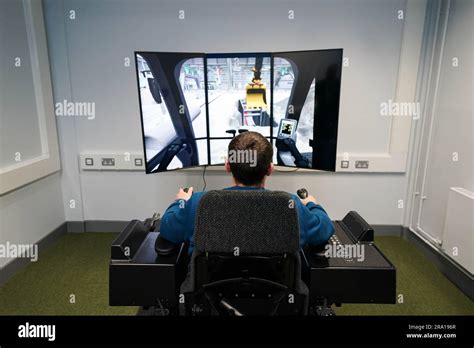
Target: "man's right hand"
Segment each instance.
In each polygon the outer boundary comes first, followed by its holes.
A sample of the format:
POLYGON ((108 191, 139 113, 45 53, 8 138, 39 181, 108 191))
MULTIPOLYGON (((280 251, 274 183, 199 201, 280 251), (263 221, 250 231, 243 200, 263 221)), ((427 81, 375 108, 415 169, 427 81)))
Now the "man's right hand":
POLYGON ((302 203, 306 206, 309 202, 313 202, 313 203, 317 204, 316 199, 314 196, 310 195, 307 196, 307 197, 303 199, 301 197, 300 199, 302 203))

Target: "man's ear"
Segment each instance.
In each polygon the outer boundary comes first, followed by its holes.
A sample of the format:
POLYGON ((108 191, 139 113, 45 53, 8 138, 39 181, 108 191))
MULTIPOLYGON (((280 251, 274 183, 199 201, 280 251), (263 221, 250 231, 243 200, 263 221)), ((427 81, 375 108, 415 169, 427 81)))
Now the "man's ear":
POLYGON ((225 163, 225 169, 227 173, 231 173, 231 171, 230 164, 228 160, 226 160, 225 163))
POLYGON ((271 163, 270 164, 267 171, 266 175, 269 176, 271 175, 274 170, 274 165, 275 164, 271 163))

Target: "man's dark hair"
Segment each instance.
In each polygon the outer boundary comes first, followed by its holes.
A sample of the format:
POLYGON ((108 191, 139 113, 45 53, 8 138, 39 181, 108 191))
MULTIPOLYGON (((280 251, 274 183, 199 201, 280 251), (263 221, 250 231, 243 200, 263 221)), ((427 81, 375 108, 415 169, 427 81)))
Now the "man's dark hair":
POLYGON ((262 135, 260 133, 248 131, 240 134, 231 140, 228 149, 228 158, 232 174, 236 181, 242 184, 249 186, 257 185, 261 183, 268 171, 269 166, 272 161, 273 153, 273 149, 271 143, 262 135), (242 156, 235 162, 235 157, 236 153, 244 154, 249 154, 250 151, 252 154, 253 160, 252 164, 248 161, 242 161, 242 156))

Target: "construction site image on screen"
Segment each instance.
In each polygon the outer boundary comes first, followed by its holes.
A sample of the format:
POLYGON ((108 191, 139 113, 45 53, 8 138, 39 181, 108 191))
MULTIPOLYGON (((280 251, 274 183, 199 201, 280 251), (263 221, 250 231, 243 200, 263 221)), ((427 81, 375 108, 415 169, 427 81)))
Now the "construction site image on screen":
POLYGON ((210 164, 223 164, 227 155, 227 147, 233 137, 245 131, 256 131, 270 139, 271 90, 270 85, 271 75, 271 55, 246 55, 242 56, 230 55, 208 55, 207 59, 209 118, 210 164))

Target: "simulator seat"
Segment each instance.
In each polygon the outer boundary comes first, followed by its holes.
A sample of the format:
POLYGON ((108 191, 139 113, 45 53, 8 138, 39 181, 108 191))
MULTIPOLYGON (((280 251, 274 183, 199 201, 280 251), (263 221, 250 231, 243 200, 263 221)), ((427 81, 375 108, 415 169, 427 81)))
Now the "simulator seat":
MULTIPOLYGON (((163 315, 288 315, 292 314, 309 315, 333 315, 332 307, 348 303, 367 303, 394 304, 396 300, 396 268, 374 243, 374 230, 356 211, 351 211, 341 220, 334 221, 335 233, 326 244, 314 247, 306 246, 300 249, 298 218, 289 194, 275 191, 224 191, 209 191, 200 200, 194 234, 194 251, 192 255, 188 254, 188 241, 178 245, 169 242, 160 236, 160 219, 158 214, 143 221, 132 220, 112 244, 109 268, 109 305, 114 306, 141 306, 140 314, 163 315), (329 245, 334 250, 347 247, 351 250, 360 250, 363 254, 325 254, 329 245)), ((305 198, 308 193, 304 188, 297 191, 299 198, 305 198)))
POLYGON ((194 239, 194 251, 191 257, 189 272, 180 289, 185 301, 180 306, 181 315, 277 315, 308 314, 308 289, 301 279, 301 262, 299 250, 299 227, 296 205, 288 193, 275 191, 238 191, 220 190, 207 192, 202 198, 198 207, 195 224, 194 239))

